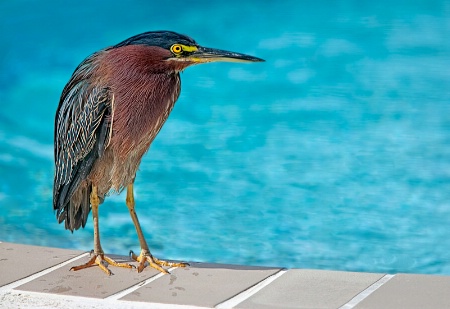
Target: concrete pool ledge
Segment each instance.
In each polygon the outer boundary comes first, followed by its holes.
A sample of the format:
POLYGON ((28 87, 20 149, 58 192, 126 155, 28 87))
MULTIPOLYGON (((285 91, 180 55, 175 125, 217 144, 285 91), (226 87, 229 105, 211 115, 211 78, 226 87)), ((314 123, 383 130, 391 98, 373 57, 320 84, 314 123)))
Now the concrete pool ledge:
MULTIPOLYGON (((262 267, 201 263, 192 262, 188 268, 170 268, 171 275, 163 275, 147 267, 141 274, 134 270, 111 267, 115 275, 107 276, 98 269, 92 268, 75 272, 69 271, 70 267, 88 261, 89 253, 80 251, 0 242, 0 308, 249 308, 343 308, 450 308, 450 277, 429 275, 365 273, 301 269, 287 269, 272 267, 262 267)), ((129 261, 129 257, 112 255, 118 261, 129 261)))

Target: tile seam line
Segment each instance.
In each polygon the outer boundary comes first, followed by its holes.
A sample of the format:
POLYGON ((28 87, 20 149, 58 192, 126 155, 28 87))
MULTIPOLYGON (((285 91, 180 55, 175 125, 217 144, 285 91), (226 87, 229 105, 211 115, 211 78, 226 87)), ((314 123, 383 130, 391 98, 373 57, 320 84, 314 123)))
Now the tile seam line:
MULTIPOLYGON (((104 298, 104 299, 109 300, 118 300, 123 297, 130 294, 136 290, 160 278, 167 274, 161 273, 159 273, 134 285, 109 296, 104 298)), ((178 267, 173 267, 168 269, 169 273, 170 273, 178 267)))
POLYGON ((364 300, 394 277, 396 275, 390 274, 385 274, 385 275, 365 289, 359 293, 348 302, 339 308, 340 309, 352 309, 364 300))
POLYGON ((274 281, 283 275, 289 270, 286 269, 281 269, 273 274, 265 278, 254 285, 242 291, 236 295, 216 305, 214 308, 219 309, 228 309, 233 308, 244 301, 248 299, 257 293, 264 288, 270 285, 274 281))
POLYGON ((85 252, 70 259, 60 263, 47 268, 38 272, 12 282, 1 287, 0 288, 0 292, 2 292, 10 290, 15 288, 21 285, 25 284, 34 280, 51 272, 67 265, 90 254, 89 252, 85 252))

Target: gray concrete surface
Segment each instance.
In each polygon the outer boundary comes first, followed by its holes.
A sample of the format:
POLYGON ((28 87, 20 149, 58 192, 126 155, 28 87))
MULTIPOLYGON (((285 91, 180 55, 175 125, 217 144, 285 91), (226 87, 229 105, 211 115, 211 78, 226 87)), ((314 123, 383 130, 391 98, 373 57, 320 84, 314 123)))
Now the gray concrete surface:
POLYGON ((450 277, 446 276, 418 275, 410 274, 398 274, 378 289, 372 293, 370 297, 366 298, 355 307, 359 309, 396 308, 421 309, 426 308, 450 308, 450 277))
POLYGON ((185 305, 191 305, 203 307, 213 307, 247 289, 279 271, 280 269, 275 268, 249 267, 234 265, 206 264, 200 263, 193 263, 188 268, 179 268, 173 271, 168 276, 164 276, 144 286, 122 298, 123 300, 140 301, 155 303, 161 303, 185 305))
POLYGON ((349 272, 293 269, 248 299, 237 305, 237 308, 249 309, 282 308, 299 308, 300 303, 302 308, 338 308, 344 305, 359 293, 367 288, 383 277, 383 274, 358 273, 349 272))
POLYGON ((0 286, 2 286, 25 277, 31 275, 55 265, 59 264, 83 253, 81 251, 53 248, 33 246, 9 243, 0 243, 0 268, 1 272, 0 281, 0 286))
MULTIPOLYGON (((450 308, 450 277, 425 275, 403 274, 396 275, 317 270, 290 269, 199 263, 192 262, 188 268, 173 268, 170 275, 163 275, 150 268, 146 268, 141 274, 134 269, 127 269, 111 267, 114 275, 108 276, 95 266, 76 272, 69 271, 70 267, 85 263, 89 258, 89 254, 80 251, 22 245, 7 243, 0 243, 0 308, 182 308, 238 308, 242 309, 267 308, 334 308, 338 309, 365 308, 369 309, 376 308, 450 308)), ((110 256, 120 261, 132 262, 125 256, 110 256)))
MULTIPOLYGON (((96 266, 77 271, 69 271, 72 266, 83 264, 89 260, 89 257, 85 257, 53 271, 38 278, 17 287, 16 290, 64 295, 98 298, 105 298, 146 280, 160 273, 150 267, 141 273, 137 273, 136 269, 130 269, 118 267, 109 267, 114 275, 108 276, 96 266)), ((108 256, 119 262, 131 262, 127 257, 112 255, 108 256)))

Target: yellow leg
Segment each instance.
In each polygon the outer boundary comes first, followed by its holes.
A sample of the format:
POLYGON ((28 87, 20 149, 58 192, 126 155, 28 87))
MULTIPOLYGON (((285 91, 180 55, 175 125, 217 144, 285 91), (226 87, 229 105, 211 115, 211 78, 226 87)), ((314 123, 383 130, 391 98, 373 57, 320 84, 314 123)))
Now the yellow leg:
POLYGON ((98 209, 100 202, 97 192, 97 187, 92 185, 92 191, 90 197, 90 201, 92 209, 93 220, 94 226, 94 246, 93 255, 91 259, 85 264, 78 266, 73 267, 69 270, 75 271, 97 265, 107 274, 110 275, 112 274, 105 264, 107 264, 118 267, 133 268, 133 266, 129 264, 125 263, 119 263, 110 258, 105 256, 101 246, 100 239, 99 231, 98 214, 98 209))
POLYGON ((141 252, 139 256, 135 255, 133 251, 130 251, 131 258, 140 263, 137 268, 138 272, 141 272, 145 267, 145 262, 148 262, 149 265, 163 273, 168 274, 168 271, 161 267, 163 266, 176 267, 184 267, 190 265, 186 263, 176 263, 160 260, 152 256, 144 236, 135 211, 135 204, 133 190, 133 184, 129 184, 127 188, 126 204, 129 210, 131 217, 136 229, 141 248, 141 252))

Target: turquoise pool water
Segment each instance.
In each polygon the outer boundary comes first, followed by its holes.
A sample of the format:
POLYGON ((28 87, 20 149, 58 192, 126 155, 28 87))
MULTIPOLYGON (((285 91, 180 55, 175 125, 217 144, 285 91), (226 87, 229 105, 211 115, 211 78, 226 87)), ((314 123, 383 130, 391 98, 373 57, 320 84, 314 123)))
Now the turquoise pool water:
MULTIPOLYGON (((169 29, 190 35, 203 45, 247 53, 266 59, 265 63, 248 65, 219 63, 189 68, 182 74, 183 92, 169 119, 142 163, 136 182, 137 211, 154 255, 167 258, 227 263, 380 272, 412 272, 450 275, 450 1, 340 1, 337 5, 314 1, 234 1, 223 3, 174 1, 170 4, 157 6, 149 1, 79 1, 70 5, 60 2, 0 1, 0 240, 22 243, 88 250, 92 248, 92 223, 72 234, 57 223, 52 210, 53 140, 54 114, 61 91, 76 66, 90 53, 143 31, 169 29)), ((102 243, 106 251, 121 254, 140 248, 122 195, 109 197, 100 208, 102 243)))

